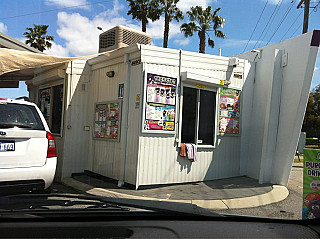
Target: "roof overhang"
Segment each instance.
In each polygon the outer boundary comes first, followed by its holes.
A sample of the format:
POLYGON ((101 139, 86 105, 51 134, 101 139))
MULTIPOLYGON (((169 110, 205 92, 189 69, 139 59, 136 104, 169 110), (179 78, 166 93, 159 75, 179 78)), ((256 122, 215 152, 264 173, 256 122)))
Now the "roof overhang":
POLYGON ((20 41, 9 36, 5 34, 0 32, 0 47, 17 50, 31 52, 42 54, 43 54, 42 52, 20 41))

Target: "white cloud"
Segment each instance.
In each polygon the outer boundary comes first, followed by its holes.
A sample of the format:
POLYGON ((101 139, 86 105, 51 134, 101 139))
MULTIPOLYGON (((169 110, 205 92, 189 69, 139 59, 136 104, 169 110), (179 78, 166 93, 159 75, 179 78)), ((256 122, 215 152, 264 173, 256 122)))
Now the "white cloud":
POLYGON ((114 0, 114 4, 113 9, 108 9, 108 10, 104 12, 106 16, 113 16, 117 15, 118 16, 120 11, 124 10, 125 9, 127 8, 122 4, 119 3, 119 0, 114 0))
POLYGON ((72 7, 79 6, 76 8, 89 9, 90 9, 90 5, 85 5, 88 4, 89 4, 87 0, 46 0, 45 3, 45 4, 50 6, 65 7, 72 7))
MULTIPOLYGON (((102 12, 92 18, 89 18, 78 13, 59 12, 57 16, 57 26, 58 24, 57 32, 58 36, 65 41, 64 47, 56 45, 53 52, 61 55, 68 54, 76 56, 90 55, 98 52, 98 44, 100 31, 96 28, 99 26, 105 31, 118 25, 122 25, 141 31, 141 23, 126 17, 126 13, 127 9, 125 5, 121 4, 119 0, 115 0, 112 8, 102 12)), ((162 16, 159 21, 151 22, 147 25, 147 32, 151 35, 154 40, 159 40, 163 39, 164 23, 164 19, 162 16)), ((180 31, 180 23, 173 21, 170 24, 169 39, 179 38, 182 39, 182 34, 180 31)), ((193 5, 191 0, 182 0, 184 7, 189 7, 193 5)), ((207 4, 217 0, 200 0, 199 4, 207 4)), ((189 39, 179 40, 181 45, 189 43, 189 39)))
POLYGON ((70 53, 76 56, 93 54, 98 52, 98 44, 99 34, 102 32, 97 29, 98 25, 105 31, 113 27, 118 25, 122 25, 136 29, 141 30, 139 26, 132 24, 118 13, 125 7, 116 1, 115 1, 113 9, 103 12, 97 15, 92 19, 90 19, 77 13, 69 14, 65 12, 58 12, 58 20, 57 22, 58 26, 57 33, 59 37, 65 40, 65 44, 70 53))
POLYGON ((217 1, 218 0, 196 0, 198 1, 190 0, 180 0, 177 5, 177 6, 180 10, 184 12, 189 11, 192 6, 199 6, 206 7, 217 1))
MULTIPOLYGON (((247 44, 248 40, 232 39, 223 39, 219 44, 219 46, 224 47, 243 47, 247 44)), ((263 42, 262 41, 253 41, 253 40, 248 43, 249 49, 247 48, 248 51, 250 48, 251 45, 252 47, 257 43, 258 46, 260 42, 261 43, 263 44, 263 42)))
POLYGON ((189 44, 190 43, 190 39, 188 38, 184 38, 186 39, 178 39, 174 40, 174 43, 178 45, 185 46, 189 44))
POLYGON ((52 46, 51 48, 44 51, 44 53, 48 54, 49 55, 57 56, 62 57, 69 57, 70 55, 70 53, 68 49, 63 47, 63 46, 60 45, 55 43, 56 42, 52 42, 52 46))
MULTIPOLYGON (((56 56, 65 57, 69 57, 70 55, 70 53, 68 49, 54 42, 52 42, 52 46, 51 48, 44 51, 45 54, 56 56)), ((25 43, 26 39, 27 38, 21 37, 17 37, 19 38, 14 38, 17 40, 23 43, 25 43)))
MULTIPOLYGON (((163 39, 164 29, 164 17, 162 17, 157 21, 153 22, 149 22, 147 26, 147 33, 151 34, 152 38, 155 39, 163 39)), ((180 23, 177 23, 173 21, 170 23, 169 30, 169 38, 173 38, 180 34, 180 23)))
POLYGON ((0 32, 5 33, 7 33, 7 27, 4 23, 0 22, 0 32))
POLYGON ((26 39, 25 37, 19 37, 15 38, 15 39, 23 43, 25 43, 26 39))

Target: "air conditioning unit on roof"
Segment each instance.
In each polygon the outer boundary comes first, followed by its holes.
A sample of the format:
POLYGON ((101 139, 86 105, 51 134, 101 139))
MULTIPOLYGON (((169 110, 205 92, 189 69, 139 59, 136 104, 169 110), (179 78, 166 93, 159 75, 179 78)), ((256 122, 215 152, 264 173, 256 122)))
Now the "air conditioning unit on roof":
POLYGON ((119 25, 99 35, 99 53, 119 48, 124 47, 138 43, 139 44, 151 45, 151 41, 152 39, 150 34, 144 33, 119 25))

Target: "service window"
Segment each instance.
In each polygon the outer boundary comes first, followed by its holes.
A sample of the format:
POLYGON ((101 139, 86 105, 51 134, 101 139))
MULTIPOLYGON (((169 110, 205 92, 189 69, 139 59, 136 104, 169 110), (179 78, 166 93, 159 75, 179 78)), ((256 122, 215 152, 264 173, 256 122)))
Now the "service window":
POLYGON ((63 85, 59 85, 39 90, 39 107, 47 122, 52 133, 61 134, 62 118, 63 112, 63 85))
POLYGON ((182 118, 182 122, 181 143, 194 143, 200 145, 214 145, 215 132, 216 126, 215 127, 216 115, 216 92, 212 90, 208 90, 188 87, 183 87, 183 99, 182 118))

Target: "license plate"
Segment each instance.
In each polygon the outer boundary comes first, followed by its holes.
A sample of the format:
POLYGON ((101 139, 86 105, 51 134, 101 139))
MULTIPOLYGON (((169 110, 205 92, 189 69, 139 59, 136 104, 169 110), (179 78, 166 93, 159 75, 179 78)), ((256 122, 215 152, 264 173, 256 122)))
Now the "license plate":
POLYGON ((0 152, 9 151, 15 151, 15 142, 13 141, 0 141, 0 152))

